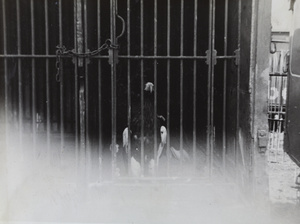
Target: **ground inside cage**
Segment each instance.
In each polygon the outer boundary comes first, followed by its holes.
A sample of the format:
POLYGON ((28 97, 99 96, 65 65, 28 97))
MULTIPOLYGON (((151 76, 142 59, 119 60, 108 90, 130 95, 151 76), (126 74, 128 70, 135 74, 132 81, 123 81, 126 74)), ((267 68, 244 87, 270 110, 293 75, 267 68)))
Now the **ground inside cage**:
POLYGON ((15 188, 10 190, 7 209, 3 213, 1 222, 10 221, 10 223, 38 222, 45 223, 60 223, 64 222, 77 223, 84 223, 88 222, 99 223, 208 223, 216 224, 223 223, 259 223, 263 224, 274 223, 297 223, 298 218, 295 205, 283 204, 271 204, 257 203, 241 194, 233 183, 210 182, 206 180, 194 184, 181 182, 173 183, 155 183, 147 182, 113 183, 91 184, 83 186, 70 183, 66 183, 67 176, 62 175, 60 170, 53 171, 54 176, 46 176, 47 168, 42 170, 37 170, 31 175, 26 176, 15 188), (285 212, 287 208, 289 213, 285 212))
MULTIPOLYGON (((35 154, 32 147, 23 147, 24 157, 18 147, 12 147, 7 156, 6 169, 7 169, 8 203, 4 210, 1 210, 1 221, 20 222, 45 222, 49 223, 68 222, 84 223, 82 222, 109 223, 180 223, 186 222, 193 223, 263 223, 296 223, 299 218, 296 212, 298 208, 295 203, 290 203, 289 198, 284 204, 282 200, 269 203, 260 203, 260 199, 250 198, 242 192, 236 183, 219 175, 220 178, 195 177, 186 175, 174 175, 169 178, 163 177, 152 178, 148 177, 140 178, 125 178, 121 176, 116 179, 107 178, 97 182, 88 182, 88 180, 96 180, 91 177, 85 176, 84 183, 77 179, 78 175, 75 162, 74 145, 70 144, 63 153, 63 160, 59 161, 60 151, 60 140, 55 147, 52 143, 52 162, 47 162, 47 155, 44 149, 35 154)), ((284 170, 273 168, 270 178, 274 182, 280 177, 289 175, 281 174, 284 170)), ((111 161, 108 160, 107 172, 111 173, 111 161)), ((281 162, 279 155, 276 160, 281 162)), ((289 174, 290 169, 286 169, 289 174)))
POLYGON ((217 183, 211 183, 206 180, 201 183, 192 184, 188 183, 150 183, 132 182, 128 184, 113 183, 93 184, 82 186, 70 183, 66 183, 67 176, 61 175, 62 170, 57 169, 54 176, 46 175, 47 169, 45 168, 41 170, 36 170, 34 174, 26 176, 16 187, 10 189, 8 210, 4 211, 4 220, 6 218, 13 222, 74 222, 78 223, 85 222, 110 223, 178 223, 186 222, 193 223, 203 222, 208 223, 241 223, 241 219, 246 223, 250 223, 249 211, 254 208, 245 200, 241 200, 235 186, 231 184, 217 183))

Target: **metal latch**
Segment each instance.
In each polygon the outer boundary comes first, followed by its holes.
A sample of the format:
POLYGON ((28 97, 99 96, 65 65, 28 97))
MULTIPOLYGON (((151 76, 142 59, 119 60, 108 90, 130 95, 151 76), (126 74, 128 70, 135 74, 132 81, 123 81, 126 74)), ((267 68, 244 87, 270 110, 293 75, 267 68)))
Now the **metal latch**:
POLYGON ((258 130, 258 146, 261 153, 262 153, 266 152, 268 144, 268 135, 267 131, 263 130, 258 130))
POLYGON ((206 53, 206 64, 207 64, 209 65, 211 61, 212 66, 213 65, 216 65, 217 63, 217 51, 215 50, 209 51, 211 50, 208 50, 204 53, 206 53))
POLYGON ((114 63, 115 61, 116 65, 119 61, 118 58, 118 47, 110 47, 108 51, 109 57, 109 63, 110 65, 114 63))
POLYGON ((239 65, 240 63, 240 49, 238 49, 234 51, 235 57, 235 65, 239 65))

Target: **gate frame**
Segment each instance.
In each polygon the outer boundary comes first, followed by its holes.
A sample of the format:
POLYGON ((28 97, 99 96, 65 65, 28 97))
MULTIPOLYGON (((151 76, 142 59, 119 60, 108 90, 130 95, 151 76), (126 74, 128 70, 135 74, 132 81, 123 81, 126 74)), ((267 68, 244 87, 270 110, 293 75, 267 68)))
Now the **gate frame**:
MULTIPOLYGON (((268 45, 270 38, 271 0, 253 0, 250 4, 252 9, 251 24, 250 32, 251 36, 246 41, 245 46, 243 38, 246 38, 242 32, 241 55, 246 56, 242 54, 249 52, 246 48, 250 48, 250 59, 241 57, 241 64, 246 66, 245 67, 241 66, 241 74, 250 74, 250 80, 245 91, 241 87, 239 94, 240 102, 243 102, 245 92, 247 92, 249 99, 246 103, 248 104, 246 114, 247 116, 249 114, 250 121, 245 122, 240 120, 241 129, 246 138, 247 143, 250 143, 248 148, 250 155, 250 165, 248 168, 252 178, 252 185, 255 189, 259 189, 257 183, 261 181, 265 182, 266 178, 265 167, 265 155, 262 153, 265 149, 264 141, 265 137, 261 131, 267 130, 267 126, 266 99, 263 97, 266 90, 268 78, 268 61, 269 45, 268 45)), ((4 54, 0 56, 2 58, 4 58, 5 75, 4 75, 7 80, 7 58, 12 57, 18 58, 18 62, 24 55, 8 55, 6 51, 6 47, 4 47, 4 54)), ((7 100, 6 98, 4 112, 6 117, 4 123, 8 122, 7 100)), ((111 34, 112 43, 116 45, 116 35, 114 31, 111 34)), ((249 24, 248 18, 245 19, 241 18, 242 28, 244 24, 249 24)), ((31 55, 33 64, 35 63, 34 58, 39 57, 39 55, 35 55, 31 55)), ((63 18, 59 18, 60 30, 62 29, 61 23, 63 18)), ((4 24, 5 22, 5 11, 3 7, 3 12, 4 24)), ((46 49, 46 56, 49 57, 48 53, 49 49, 46 49)), ((47 136, 47 145, 49 145, 48 141, 51 136, 47 136)), ((115 145, 115 137, 111 140, 115 145)), ((20 62, 19 64, 18 71, 20 75, 20 62)), ((60 35, 60 44, 62 44, 62 38, 60 35)), ((5 5, 5 0, 3 0, 1 4, 5 5)), ((242 1, 242 4, 249 4, 244 1, 242 1)), ((87 52, 87 46, 85 42, 85 49, 87 52)), ((49 89, 47 89, 47 95, 49 96, 49 89)), ((115 23, 115 17, 111 18, 115 23)), ((113 50, 113 56, 117 50, 113 50)), ((47 119, 47 125, 51 121, 47 119)), ((48 58, 46 62, 49 67, 48 58)), ((84 65, 87 66, 87 60, 84 65)), ((7 88, 5 88, 5 92, 7 93, 7 88)), ((116 10, 114 5, 113 11, 116 10)), ((58 1, 61 5, 61 0, 58 1)), ((49 79, 49 74, 46 75, 49 79)), ((8 96, 5 93, 5 98, 8 96)), ((113 127, 116 125, 113 122, 113 127)), ((115 80, 114 76, 111 78, 115 80)), ((110 2, 115 2, 114 0, 110 2)), ((63 82, 61 86, 62 89, 63 82)), ((61 134, 63 137, 63 132, 61 134)))

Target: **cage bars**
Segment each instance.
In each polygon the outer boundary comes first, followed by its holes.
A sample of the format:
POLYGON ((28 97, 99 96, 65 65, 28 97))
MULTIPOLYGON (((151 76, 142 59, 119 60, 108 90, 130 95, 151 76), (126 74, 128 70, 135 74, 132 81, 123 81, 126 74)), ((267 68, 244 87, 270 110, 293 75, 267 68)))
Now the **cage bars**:
POLYGON ((206 152, 206 165, 208 168, 208 173, 210 177, 212 173, 211 146, 212 148, 211 141, 211 136, 212 132, 211 121, 211 86, 212 80, 211 76, 212 68, 212 57, 211 59, 212 51, 212 16, 213 18, 212 12, 213 4, 213 0, 210 0, 209 5, 209 37, 208 44, 209 42, 208 50, 206 51, 208 58, 207 57, 208 69, 208 74, 207 93, 208 97, 207 98, 207 127, 206 145, 207 143, 206 152))
MULTIPOLYGON (((60 85, 60 136, 61 140, 60 151, 60 162, 62 165, 64 146, 65 148, 64 140, 65 136, 64 129, 64 78, 63 67, 63 63, 61 63, 60 68, 60 79, 59 77, 60 85)), ((62 11, 62 0, 59 0, 58 2, 59 20, 59 46, 62 47, 63 45, 63 30, 62 11)))
MULTIPOLYGON (((85 103, 85 125, 86 133, 85 131, 86 147, 85 149, 86 153, 86 165, 87 177, 88 181, 90 180, 91 168, 91 150, 90 139, 89 120, 90 122, 89 109, 90 105, 89 104, 89 68, 88 63, 89 65, 89 59, 85 57, 84 62, 84 79, 85 85, 84 83, 85 103)), ((88 34, 87 13, 87 1, 85 0, 83 2, 83 31, 84 41, 83 46, 85 54, 89 51, 88 48, 88 34)))
MULTIPOLYGON (((127 159, 128 167, 127 165, 128 175, 131 176, 131 80, 130 76, 131 70, 131 64, 129 59, 127 59, 127 102, 128 100, 127 113, 128 113, 127 118, 128 134, 127 159)), ((131 37, 130 33, 131 29, 130 24, 131 20, 130 13, 130 0, 127 0, 127 54, 130 55, 131 55, 131 48, 130 50, 131 44, 131 37)))
MULTIPOLYGON (((140 76, 141 74, 141 79, 140 83, 141 87, 141 130, 141 137, 140 135, 141 143, 141 174, 144 175, 145 163, 144 158, 145 160, 144 145, 144 100, 144 61, 145 60, 141 59, 140 70, 141 68, 140 76)), ((142 57, 144 54, 144 0, 141 0, 140 3, 140 53, 142 57)))
MULTIPOLYGON (((171 80, 171 61, 178 61, 180 66, 180 154, 183 155, 184 119, 184 64, 185 60, 191 60, 193 64, 193 132, 193 169, 196 170, 197 133, 197 61, 207 59, 208 63, 207 134, 207 152, 209 173, 212 174, 215 138, 214 115, 215 97, 214 99, 215 75, 214 63, 216 59, 224 59, 223 78, 224 76, 223 91, 222 139, 222 160, 223 168, 225 167, 226 143, 226 131, 227 85, 226 81, 227 73, 227 60, 236 59, 236 55, 227 55, 228 13, 228 0, 225 1, 224 42, 224 55, 217 56, 215 50, 215 28, 216 0, 209 0, 209 39, 208 56, 197 56, 198 1, 194 0, 193 49, 193 56, 184 55, 184 43, 185 1, 181 0, 180 11, 180 56, 171 55, 171 5, 170 0, 167 1, 167 12, 166 45, 167 55, 158 55, 158 1, 154 0, 153 35, 154 55, 144 55, 144 16, 144 1, 140 1, 140 55, 131 55, 131 40, 130 13, 131 1, 127 0, 127 55, 121 55, 117 57, 127 60, 127 90, 128 112, 127 121, 129 133, 128 146, 128 172, 130 172, 131 145, 130 138, 131 108, 131 80, 130 76, 131 70, 131 61, 140 60, 141 110, 142 115, 141 134, 141 139, 144 138, 144 67, 145 60, 154 61, 154 85, 156 89, 154 93, 154 116, 157 115, 158 100, 157 95, 157 77, 159 72, 157 64, 159 60, 165 61, 167 70, 167 128, 168 132, 167 139, 167 175, 170 176, 170 135, 171 131, 170 122, 171 80)), ((4 54, 0 56, 4 60, 5 72, 7 77, 7 58, 17 58, 18 64, 18 96, 20 136, 20 142, 22 141, 23 119, 23 93, 21 69, 22 59, 30 58, 32 66, 32 88, 31 92, 32 108, 32 127, 34 142, 36 141, 37 133, 35 116, 36 116, 36 73, 35 68, 36 58, 44 58, 46 63, 46 87, 47 131, 47 154, 50 155, 51 120, 49 61, 56 56, 49 54, 49 39, 48 0, 44 0, 45 20, 45 45, 46 50, 44 55, 35 54, 35 38, 34 7, 33 0, 30 1, 31 17, 31 54, 26 55, 21 53, 20 1, 16 0, 17 6, 17 29, 18 49, 17 54, 7 54, 6 45, 6 38, 4 34, 4 54)), ((88 59, 84 59, 85 109, 85 128, 82 134, 87 142, 87 154, 88 165, 91 165, 91 160, 89 137, 89 106, 88 59)), ((99 170, 101 170, 102 140, 102 99, 101 88, 102 82, 101 59, 108 59, 108 55, 94 55, 98 63, 98 77, 99 141, 99 170)), ((111 108, 112 112, 111 116, 112 138, 112 152, 116 146, 116 100, 116 61, 111 64, 111 95, 112 103, 111 108)), ((74 70, 75 76, 74 81, 75 93, 75 147, 77 159, 79 125, 78 114, 79 109, 78 104, 79 97, 78 78, 81 71, 77 66, 82 58, 73 57, 75 63, 74 70)), ((64 117, 64 80, 62 66, 61 64, 61 72, 59 102, 60 106, 60 136, 61 142, 60 159, 62 159, 65 138, 64 117)), ((110 30, 112 43, 116 45, 116 29, 117 1, 111 0, 110 30)), ((83 10, 84 46, 84 52, 88 52, 88 36, 87 1, 78 1, 84 4, 83 10)), ((58 0, 58 13, 59 45, 63 46, 62 0, 58 0)), ((97 46, 101 46, 100 0, 97 0, 97 46)), ((238 66, 237 89, 237 121, 236 130, 238 133, 239 105, 239 76, 240 70, 238 66)), ((141 140, 141 158, 142 174, 144 174, 145 164, 144 142, 141 140)), ((240 45, 241 1, 239 1, 239 26, 238 30, 239 38, 238 49, 240 45)), ((78 2, 74 0, 74 33, 77 34, 75 8, 78 2)), ((154 156, 157 160, 157 139, 154 137, 154 156)), ((3 0, 3 22, 6 26, 5 0, 3 0)), ((75 51, 80 51, 77 44, 79 36, 74 35, 75 51)), ((157 122, 154 118, 154 136, 157 137, 157 122)), ((116 162, 115 151, 112 158, 113 164, 116 162)), ((70 58, 70 55, 62 55, 61 58, 70 58)), ((183 157, 181 155, 180 160, 181 167, 183 157)), ((113 55, 115 50, 110 49, 113 55)))
MULTIPOLYGON (((182 60, 180 60, 180 166, 182 171, 183 155, 183 69, 184 69, 182 60)), ((181 0, 181 5, 180 10, 181 8, 180 23, 180 54, 181 56, 183 55, 184 45, 183 47, 184 35, 184 0, 181 0)))
MULTIPOLYGON (((170 59, 167 59, 167 145, 166 149, 167 153, 167 175, 169 178, 170 174, 170 134, 172 133, 170 130, 170 87, 170 59)), ((170 0, 168 0, 167 3, 167 56, 170 57, 170 35, 171 17, 171 7, 170 0)))
POLYGON ((285 108, 285 99, 284 94, 286 94, 286 87, 287 73, 280 73, 274 72, 276 73, 270 73, 269 77, 268 94, 268 112, 269 128, 269 132, 271 132, 269 136, 269 149, 275 150, 275 159, 277 162, 277 155, 278 149, 282 148, 281 141, 281 135, 280 133, 284 132, 283 126, 284 128, 285 108))
MULTIPOLYGON (((51 145, 50 141, 51 135, 51 120, 50 97, 50 86, 49 67, 49 58, 46 58, 46 66, 45 70, 46 74, 46 113, 47 115, 46 120, 47 144, 47 157, 49 164, 51 161, 52 153, 50 150, 51 145)), ((45 51, 46 55, 49 55, 49 28, 48 9, 48 0, 45 0, 44 3, 45 23, 45 51)))
MULTIPOLYGON (((102 137, 102 90, 102 78, 101 61, 102 60, 98 59, 98 113, 99 119, 98 123, 99 127, 98 129, 99 133, 98 153, 99 159, 99 179, 101 182, 103 173, 102 174, 103 166, 103 151, 102 146, 103 148, 102 137)), ((97 43, 99 49, 101 45, 101 1, 99 0, 97 0, 97 43)))
MULTIPOLYGON (((112 143, 111 145, 112 149, 111 148, 112 154, 112 178, 115 178, 116 160, 116 118, 116 95, 116 57, 115 53, 116 54, 115 50, 111 49, 110 50, 112 56, 111 67, 111 101, 112 99, 111 106, 111 116, 112 114, 111 121, 112 132, 111 135, 112 135, 111 139, 112 143)), ((116 1, 112 0, 110 0, 110 13, 111 11, 110 18, 110 37, 112 44, 116 44, 116 29, 115 31, 116 23, 116 1)))
MULTIPOLYGON (((239 128, 240 123, 239 119, 240 119, 240 79, 240 64, 238 64, 237 68, 237 72, 236 95, 236 125, 235 144, 235 150, 234 154, 235 162, 235 166, 237 166, 237 159, 238 161, 237 154, 238 150, 243 150, 239 144, 239 132, 240 126, 239 128)), ((238 40, 237 53, 240 54, 241 33, 241 0, 239 0, 238 3, 238 40)), ((239 56, 240 55, 236 56, 239 57, 239 56)), ((237 168, 236 171, 237 173, 237 168)))
MULTIPOLYGON (((226 164, 226 129, 227 105, 227 60, 224 60, 223 67, 224 65, 223 74, 223 78, 224 76, 223 83, 223 114, 222 135, 222 164, 223 172, 225 172, 226 164)), ((228 44, 227 38, 228 32, 228 0, 225 0, 224 15, 225 13, 224 24, 224 55, 227 56, 228 44)))
MULTIPOLYGON (((76 168, 77 168, 79 160, 79 131, 78 127, 79 123, 78 118, 78 66, 77 68, 78 63, 78 59, 76 58, 73 59, 74 67, 74 101, 75 113, 74 117, 75 123, 75 160, 76 168)), ((78 49, 77 44, 77 34, 76 36, 77 30, 77 25, 76 27, 77 21, 77 0, 75 0, 73 1, 74 7, 74 49, 77 53, 78 49)))
MULTIPOLYGON (((197 62, 195 59, 193 62, 193 173, 196 174, 196 151, 197 133, 196 135, 197 127, 197 112, 196 108, 197 104, 197 62)), ((193 56, 197 56, 197 34, 198 14, 198 1, 196 0, 194 2, 194 20, 193 47, 193 56)))
MULTIPOLYGON (((36 81, 35 62, 35 58, 31 58, 32 72, 32 116, 32 121, 33 141, 33 151, 35 156, 37 155, 36 148, 36 134, 37 136, 36 127, 36 121, 37 117, 36 110, 36 81)), ((34 5, 33 0, 30 0, 30 5, 31 29, 31 54, 34 55, 35 53, 35 34, 34 15, 34 5)))
MULTIPOLYGON (((22 67, 22 62, 20 58, 18 58, 18 63, 17 61, 18 67, 18 100, 19 120, 19 146, 22 154, 22 158, 24 156, 23 147, 23 92, 22 73, 21 71, 22 67)), ((20 8, 20 0, 16 0, 16 7, 17 27, 17 54, 21 54, 21 31, 20 8)))
MULTIPOLYGON (((7 62, 7 58, 4 58, 4 71, 5 91, 5 122, 6 140, 6 147, 8 146, 9 132, 9 124, 8 126, 10 119, 9 120, 8 96, 8 76, 7 67, 8 69, 7 62)), ((5 56, 7 53, 7 39, 6 32, 7 34, 6 21, 6 0, 2 0, 2 9, 3 35, 3 52, 5 56)))
POLYGON ((278 150, 279 148, 280 140, 279 133, 283 132, 282 131, 283 123, 282 125, 283 120, 282 116, 283 112, 283 106, 282 106, 283 104, 282 99, 283 101, 282 97, 283 89, 284 84, 283 86, 283 77, 285 76, 278 77, 280 78, 280 87, 279 94, 280 92, 279 99, 279 106, 277 114, 278 118, 277 125, 278 127, 277 134, 276 145, 278 150))
MULTIPOLYGON (((157 61, 155 58, 154 63, 154 119, 154 161, 156 165, 157 163, 157 143, 158 145, 157 138, 157 97, 158 86, 157 83, 157 61)), ((157 13, 157 0, 154 0, 154 41, 153 46, 154 44, 154 56, 158 55, 157 54, 157 13)), ((155 176, 157 173, 157 168, 155 164, 154 170, 155 176)))
MULTIPOLYGON (((84 180, 86 177, 87 172, 86 171, 87 167, 86 162, 87 162, 86 153, 86 104, 85 71, 85 63, 82 58, 77 58, 77 66, 79 90, 79 115, 80 119, 79 123, 80 131, 80 143, 79 156, 78 177, 84 180)), ((75 4, 76 4, 76 33, 74 34, 76 37, 76 48, 78 53, 82 53, 85 49, 85 44, 83 38, 84 33, 83 22, 83 8, 82 4, 85 4, 81 0, 77 0, 75 4)))

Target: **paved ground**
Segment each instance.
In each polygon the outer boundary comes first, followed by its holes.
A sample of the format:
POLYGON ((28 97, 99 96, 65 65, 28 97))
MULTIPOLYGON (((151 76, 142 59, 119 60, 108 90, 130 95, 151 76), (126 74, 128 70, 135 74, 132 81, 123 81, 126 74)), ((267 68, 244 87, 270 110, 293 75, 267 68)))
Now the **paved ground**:
MULTIPOLYGON (((295 224, 300 222, 300 207, 296 203, 296 195, 294 180, 295 175, 300 170, 283 153, 275 154, 271 149, 268 153, 270 184, 270 203, 263 203, 258 199, 250 199, 240 195, 235 186, 231 184, 204 181, 195 183, 191 181, 185 182, 173 181, 177 184, 170 185, 163 182, 159 183, 148 182, 148 183, 135 182, 131 184, 113 184, 109 183, 101 184, 94 184, 80 188, 70 181, 76 176, 74 170, 68 162, 61 167, 52 164, 51 166, 46 163, 38 163, 38 170, 33 163, 21 163, 22 158, 15 157, 7 164, 1 162, 1 184, 9 182, 8 190, 0 184, 0 196, 5 199, 0 201, 0 220, 7 224, 7 220, 13 222, 25 222, 29 223, 36 222, 59 223, 66 222, 85 223, 89 222, 96 223, 132 223, 136 224, 143 223, 172 223, 245 224, 249 223, 264 224, 295 224), (7 168, 9 168, 9 175, 5 176, 7 168)), ((2 151, 1 158, 5 163, 5 156, 2 151)))
POLYGON ((175 184, 157 183, 147 182, 149 183, 136 182, 132 184, 121 183, 117 184, 93 184, 79 189, 75 184, 68 183, 68 177, 59 169, 50 168, 45 164, 42 169, 29 172, 23 167, 19 167, 16 173, 22 174, 23 179, 12 175, 10 182, 18 183, 15 188, 9 188, 8 209, 2 213, 2 220, 8 219, 15 222, 50 222, 57 223, 66 222, 85 223, 89 222, 98 223, 196 223, 222 224, 226 223, 235 224, 259 223, 263 224, 274 223, 296 223, 294 217, 288 217, 286 207, 279 205, 257 203, 239 195, 234 185, 221 183, 210 183, 206 180, 202 182, 179 182, 174 180, 175 184))
POLYGON ((300 223, 300 202, 298 197, 297 199, 297 191, 296 187, 295 180, 298 174, 300 174, 300 169, 289 157, 283 150, 283 135, 279 140, 277 144, 267 152, 268 158, 269 187, 269 191, 271 206, 271 215, 277 218, 283 222, 281 223, 300 223))
POLYGON ((267 210, 255 208, 245 201, 238 202, 231 191, 230 186, 224 187, 216 186, 208 184, 198 185, 149 185, 121 186, 111 185, 91 186, 86 194, 71 185, 64 185, 64 187, 55 185, 49 186, 42 185, 31 187, 27 187, 25 182, 21 189, 17 189, 10 201, 10 209, 8 213, 10 220, 17 221, 56 222, 85 222, 108 223, 214 223, 268 223, 267 210))

